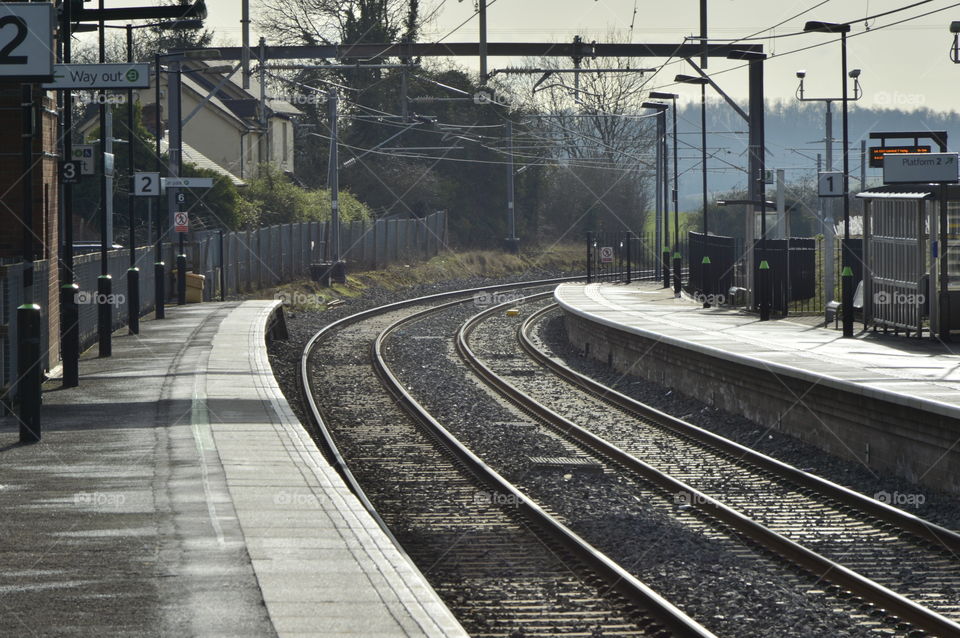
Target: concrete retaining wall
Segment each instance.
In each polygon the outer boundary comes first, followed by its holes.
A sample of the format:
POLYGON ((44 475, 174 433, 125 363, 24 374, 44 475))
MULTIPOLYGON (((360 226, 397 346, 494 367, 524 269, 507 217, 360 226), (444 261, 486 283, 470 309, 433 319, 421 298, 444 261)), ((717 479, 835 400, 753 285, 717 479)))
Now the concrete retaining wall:
POLYGON ((723 410, 744 416, 764 426, 790 434, 839 457, 858 460, 878 472, 891 472, 925 485, 960 493, 960 419, 934 411, 928 411, 774 371, 757 361, 719 359, 708 354, 590 321, 567 312, 565 319, 569 341, 587 355, 619 371, 657 382, 723 410))

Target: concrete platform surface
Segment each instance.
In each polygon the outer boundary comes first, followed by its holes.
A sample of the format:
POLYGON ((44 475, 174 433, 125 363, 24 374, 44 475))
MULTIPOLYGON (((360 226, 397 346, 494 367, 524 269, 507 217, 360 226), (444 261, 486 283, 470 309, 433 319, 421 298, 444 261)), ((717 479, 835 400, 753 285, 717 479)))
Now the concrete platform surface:
POLYGON ((283 398, 271 372, 264 343, 264 327, 277 302, 216 303, 169 308, 166 320, 143 322, 140 336, 114 336, 112 358, 97 359, 95 349, 81 360, 81 387, 64 390, 53 380, 44 391, 42 443, 19 445, 15 417, 0 418, 0 635, 37 636, 463 636, 467 635, 414 566, 389 540, 320 455, 283 398))
POLYGON ((789 318, 760 322, 757 316, 734 310, 715 308, 706 309, 688 298, 675 299, 672 291, 654 282, 641 282, 628 285, 603 283, 583 284, 562 284, 556 289, 555 298, 566 311, 595 322, 717 357, 847 391, 954 418, 960 418, 960 345, 869 331, 861 332, 851 339, 843 339, 841 331, 823 327, 822 319, 813 324, 810 317, 789 318))

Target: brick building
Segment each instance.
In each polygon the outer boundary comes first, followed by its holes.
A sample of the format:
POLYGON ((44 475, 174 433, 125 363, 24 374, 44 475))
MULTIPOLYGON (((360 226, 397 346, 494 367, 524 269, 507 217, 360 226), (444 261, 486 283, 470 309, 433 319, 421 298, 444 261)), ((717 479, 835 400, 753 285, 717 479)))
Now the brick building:
MULTIPOLYGON (((28 169, 32 176, 32 231, 34 260, 47 262, 36 269, 31 300, 42 307, 50 347, 47 356, 47 367, 52 368, 59 360, 59 284, 58 263, 59 255, 58 190, 58 117, 54 93, 42 90, 38 85, 33 85, 31 111, 34 122, 33 146, 30 167, 25 170, 22 149, 22 137, 24 111, 21 84, 12 82, 0 83, 0 257, 4 263, 20 262, 24 254, 24 208, 23 177, 28 169)), ((5 312, 15 312, 15 308, 8 308, 5 312)))

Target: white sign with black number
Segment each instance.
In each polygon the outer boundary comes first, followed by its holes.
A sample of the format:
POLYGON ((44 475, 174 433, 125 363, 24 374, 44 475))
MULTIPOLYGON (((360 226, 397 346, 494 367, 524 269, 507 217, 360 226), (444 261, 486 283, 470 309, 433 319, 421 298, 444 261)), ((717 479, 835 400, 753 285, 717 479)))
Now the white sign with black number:
POLYGON ((609 246, 605 246, 600 248, 600 259, 601 263, 612 263, 614 260, 614 248, 609 246))
POLYGON ((54 61, 54 30, 56 22, 56 10, 53 3, 41 3, 0 3, 0 77, 7 79, 46 81, 52 80, 54 61))
POLYGON ((818 173, 818 193, 820 197, 843 197, 843 173, 839 171, 832 171, 830 172, 822 172, 818 173))
POLYGON ((134 194, 137 196, 156 196, 160 195, 160 175, 156 172, 137 172, 134 176, 134 194))
POLYGON ((958 153, 918 153, 916 154, 888 154, 884 155, 883 176, 884 184, 897 183, 955 183, 960 181, 960 162, 958 162, 958 153))
POLYGON ((187 212, 182 211, 174 213, 174 231, 178 233, 186 233, 189 229, 189 221, 187 212))
POLYGON ((82 169, 82 162, 76 161, 63 161, 60 166, 60 171, 61 182, 64 184, 75 184, 79 183, 82 169))

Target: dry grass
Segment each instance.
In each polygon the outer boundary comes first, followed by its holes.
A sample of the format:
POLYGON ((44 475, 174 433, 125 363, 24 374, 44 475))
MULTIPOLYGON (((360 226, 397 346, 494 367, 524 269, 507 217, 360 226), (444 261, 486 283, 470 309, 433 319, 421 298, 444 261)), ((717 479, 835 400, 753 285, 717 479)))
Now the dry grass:
POLYGON ((335 299, 359 296, 366 288, 377 287, 393 290, 409 286, 470 277, 501 277, 513 275, 527 275, 534 279, 543 271, 581 272, 584 268, 584 247, 579 244, 566 244, 542 250, 530 249, 517 255, 494 251, 468 251, 441 255, 423 263, 399 264, 376 270, 348 272, 347 283, 326 288, 308 280, 301 280, 262 291, 249 297, 261 299, 281 298, 291 308, 307 310, 322 309, 335 299))

